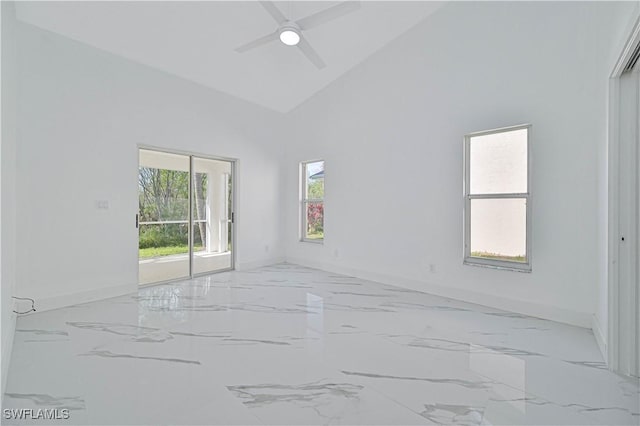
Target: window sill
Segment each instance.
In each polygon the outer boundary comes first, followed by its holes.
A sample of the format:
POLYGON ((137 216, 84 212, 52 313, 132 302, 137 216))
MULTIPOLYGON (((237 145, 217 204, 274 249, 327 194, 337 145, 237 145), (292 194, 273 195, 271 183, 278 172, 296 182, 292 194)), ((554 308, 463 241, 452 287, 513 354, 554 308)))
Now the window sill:
POLYGON ((519 264, 515 263, 511 264, 508 262, 498 262, 484 259, 470 258, 466 258, 463 262, 464 265, 471 266, 487 268, 492 269, 509 271, 513 272, 528 273, 532 272, 531 264, 519 264))
POLYGON ((303 239, 305 238, 301 239, 300 238, 299 242, 304 243, 310 243, 319 245, 323 245, 324 243, 324 239, 303 239))

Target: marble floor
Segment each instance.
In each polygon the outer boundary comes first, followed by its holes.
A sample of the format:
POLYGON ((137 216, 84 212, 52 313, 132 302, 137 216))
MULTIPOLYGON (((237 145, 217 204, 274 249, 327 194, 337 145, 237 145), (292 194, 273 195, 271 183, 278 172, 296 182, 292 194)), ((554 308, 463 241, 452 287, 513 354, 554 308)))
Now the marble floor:
POLYGON ((640 417, 638 382, 629 381, 606 370, 591 331, 561 324, 456 301, 391 286, 288 264, 282 264, 249 271, 224 273, 168 285, 143 288, 135 294, 19 318, 3 408, 68 408, 70 418, 54 424, 152 424, 448 424, 465 425, 562 424, 639 425, 640 417))

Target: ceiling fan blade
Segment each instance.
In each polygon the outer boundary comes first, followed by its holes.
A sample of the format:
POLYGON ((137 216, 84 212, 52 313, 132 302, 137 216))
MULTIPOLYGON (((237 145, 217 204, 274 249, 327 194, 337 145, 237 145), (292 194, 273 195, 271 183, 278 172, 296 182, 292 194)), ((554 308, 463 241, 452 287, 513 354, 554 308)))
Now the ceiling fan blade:
POLYGON ((235 52, 242 53, 269 43, 270 42, 278 39, 279 35, 277 31, 272 33, 245 44, 235 49, 235 52))
POLYGON ((324 62, 316 51, 311 46, 304 37, 302 37, 297 45, 304 55, 319 69, 326 67, 324 62))
POLYGON ((265 9, 274 19, 279 25, 283 24, 287 19, 272 1, 260 1, 260 3, 265 9))
POLYGON ((327 9, 318 12, 296 21, 298 25, 302 30, 306 30, 338 18, 360 8, 360 1, 345 1, 327 9))

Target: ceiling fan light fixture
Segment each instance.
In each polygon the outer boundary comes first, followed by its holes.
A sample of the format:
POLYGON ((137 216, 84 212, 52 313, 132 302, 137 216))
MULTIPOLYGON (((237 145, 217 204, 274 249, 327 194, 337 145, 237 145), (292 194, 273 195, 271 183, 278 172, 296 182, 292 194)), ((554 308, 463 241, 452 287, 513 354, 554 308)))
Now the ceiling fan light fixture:
POLYGON ((302 40, 302 32, 334 20, 343 16, 351 12, 360 7, 360 0, 346 0, 328 8, 311 14, 296 21, 289 20, 271 0, 262 0, 258 2, 275 21, 278 25, 276 30, 250 42, 237 47, 235 51, 239 53, 243 53, 258 47, 262 46, 279 39, 284 44, 290 46, 297 46, 299 50, 315 67, 322 70, 326 65, 318 53, 312 46, 307 39, 302 40))
POLYGON ((290 26, 285 27, 281 28, 280 32, 279 37, 282 43, 289 46, 294 46, 298 44, 300 40, 300 34, 296 27, 290 26))

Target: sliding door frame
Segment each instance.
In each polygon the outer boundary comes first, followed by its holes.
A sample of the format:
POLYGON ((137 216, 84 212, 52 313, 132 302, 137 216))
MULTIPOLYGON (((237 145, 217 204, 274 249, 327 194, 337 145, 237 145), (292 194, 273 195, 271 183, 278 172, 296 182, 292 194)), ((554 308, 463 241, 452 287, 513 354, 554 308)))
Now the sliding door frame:
POLYGON ((235 270, 236 264, 236 250, 237 246, 236 235, 236 219, 238 215, 236 207, 237 193, 237 182, 236 173, 238 160, 234 158, 215 156, 188 151, 178 150, 150 145, 144 144, 137 144, 138 168, 140 163, 140 150, 148 150, 162 153, 186 156, 189 158, 189 165, 188 212, 189 218, 188 222, 189 272, 188 277, 165 280, 151 283, 143 284, 138 283, 138 287, 154 286, 189 279, 205 276, 217 273, 235 270), (193 246, 192 242, 193 226, 193 196, 192 192, 193 178, 192 174, 194 162, 194 158, 218 161, 224 161, 230 163, 231 171, 231 208, 232 216, 231 221, 232 245, 230 267, 210 272, 193 273, 193 246))

